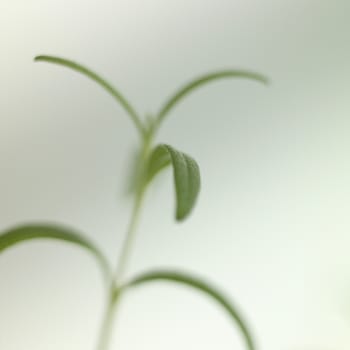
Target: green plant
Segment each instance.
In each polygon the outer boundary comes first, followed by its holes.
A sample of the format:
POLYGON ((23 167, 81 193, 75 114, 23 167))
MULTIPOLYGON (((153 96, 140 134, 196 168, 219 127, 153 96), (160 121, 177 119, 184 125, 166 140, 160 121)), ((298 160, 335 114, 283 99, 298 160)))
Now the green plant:
POLYGON ((108 348, 114 318, 122 295, 130 289, 143 284, 161 280, 183 284, 205 294, 210 297, 227 312, 241 331, 248 350, 255 350, 254 342, 250 332, 242 317, 227 297, 210 284, 194 276, 182 272, 163 270, 157 270, 143 273, 129 280, 124 279, 136 231, 139 216, 146 190, 156 175, 164 168, 172 166, 173 170, 176 199, 176 220, 181 221, 187 218, 194 206, 200 189, 200 178, 199 167, 194 159, 166 144, 154 145, 154 138, 162 123, 169 113, 181 100, 198 87, 215 80, 226 78, 249 78, 266 84, 266 78, 259 74, 247 71, 228 70, 211 73, 198 78, 180 88, 162 107, 159 112, 143 121, 135 110, 120 92, 94 72, 79 64, 62 58, 49 56, 37 56, 35 60, 58 64, 79 72, 92 79, 113 96, 126 111, 137 130, 140 137, 140 147, 133 173, 132 191, 134 204, 127 233, 118 263, 114 270, 96 244, 74 230, 58 225, 46 225, 41 223, 17 226, 3 233, 0 237, 0 252, 18 243, 32 239, 51 239, 62 240, 76 245, 87 250, 94 256, 101 267, 107 287, 106 308, 102 323, 97 346, 97 350, 104 350, 108 348))

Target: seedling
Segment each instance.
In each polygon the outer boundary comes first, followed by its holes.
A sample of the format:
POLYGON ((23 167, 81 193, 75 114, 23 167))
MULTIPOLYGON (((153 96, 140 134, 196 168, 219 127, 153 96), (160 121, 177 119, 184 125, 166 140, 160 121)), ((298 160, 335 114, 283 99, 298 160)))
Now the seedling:
POLYGON ((32 239, 52 239, 59 240, 75 245, 88 251, 94 257, 101 268, 107 288, 106 299, 106 307, 98 337, 97 350, 107 350, 109 347, 114 318, 123 295, 133 288, 157 281, 164 281, 182 284, 206 295, 210 298, 229 315, 242 334, 247 350, 256 350, 255 345, 250 331, 242 316, 226 296, 211 284, 195 276, 183 272, 168 270, 154 270, 142 273, 130 279, 124 279, 134 241, 139 217, 146 191, 153 180, 162 169, 171 166, 173 170, 173 174, 176 198, 176 210, 175 217, 177 221, 182 221, 188 217, 195 205, 200 189, 200 173, 198 165, 193 158, 169 145, 165 144, 154 145, 155 136, 168 115, 179 102, 196 89, 215 80, 229 78, 243 78, 250 79, 263 83, 267 82, 265 77, 254 72, 237 70, 225 70, 204 75, 183 86, 172 96, 168 99, 156 114, 143 120, 122 94, 108 82, 94 72, 78 63, 63 58, 48 56, 37 56, 34 60, 57 64, 74 70, 92 79, 110 94, 123 108, 133 123, 138 132, 140 144, 136 165, 133 170, 133 181, 132 185, 133 207, 129 224, 117 266, 112 266, 103 253, 90 239, 72 229, 59 225, 48 225, 40 223, 28 224, 14 227, 0 235, 0 252, 17 244, 32 239))

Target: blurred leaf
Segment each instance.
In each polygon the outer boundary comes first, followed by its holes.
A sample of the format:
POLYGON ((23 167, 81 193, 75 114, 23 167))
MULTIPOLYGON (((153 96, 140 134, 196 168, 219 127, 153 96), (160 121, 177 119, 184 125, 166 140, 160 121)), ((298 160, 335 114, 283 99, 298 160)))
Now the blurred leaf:
POLYGON ((84 249, 86 249, 90 252, 97 258, 98 262, 102 269, 105 277, 109 277, 110 273, 109 265, 103 253, 89 240, 83 236, 72 231, 72 230, 59 226, 36 224, 32 224, 30 225, 25 225, 12 228, 4 232, 0 236, 0 253, 9 248, 19 243, 34 239, 52 239, 64 241, 77 245, 84 249))
POLYGON ((199 168, 194 159, 184 153, 178 151, 168 145, 160 144, 153 151, 150 159, 147 176, 147 182, 151 181, 156 174, 161 170, 165 168, 168 164, 172 164, 173 168, 176 197, 176 219, 180 221, 186 218, 194 207, 200 188, 200 175, 199 168))
POLYGON ((61 65, 67 67, 76 71, 88 77, 97 83, 101 86, 115 98, 122 106, 132 119, 136 126, 139 131, 143 132, 143 127, 141 122, 137 114, 133 108, 120 92, 104 79, 96 73, 76 62, 67 59, 51 56, 41 55, 34 58, 35 61, 43 61, 47 62, 61 65))
POLYGON ((125 184, 124 182, 125 194, 128 195, 132 195, 138 193, 138 189, 139 189, 141 185, 142 169, 143 164, 142 155, 142 150, 140 146, 136 147, 134 145, 133 150, 129 151, 128 163, 126 169, 126 175, 124 178, 125 184))
POLYGON ((171 164, 171 159, 169 151, 162 145, 155 147, 150 157, 147 176, 147 182, 151 182, 155 175, 156 175, 162 170, 171 164))
POLYGON ((265 84, 268 82, 266 77, 257 73, 248 71, 238 70, 225 70, 207 74, 200 77, 188 83, 178 90, 173 96, 168 99, 161 109, 158 114, 157 120, 157 124, 159 125, 172 108, 178 103, 186 96, 194 90, 208 83, 219 79, 234 78, 242 78, 254 80, 265 84))
POLYGON ((210 297, 224 309, 239 328, 244 338, 248 350, 255 350, 254 342, 251 333, 242 317, 233 304, 217 289, 210 284, 197 277, 182 272, 162 270, 152 271, 141 274, 127 283, 121 288, 121 292, 128 289, 128 288, 138 286, 145 283, 160 281, 168 281, 183 284, 205 294, 210 297))

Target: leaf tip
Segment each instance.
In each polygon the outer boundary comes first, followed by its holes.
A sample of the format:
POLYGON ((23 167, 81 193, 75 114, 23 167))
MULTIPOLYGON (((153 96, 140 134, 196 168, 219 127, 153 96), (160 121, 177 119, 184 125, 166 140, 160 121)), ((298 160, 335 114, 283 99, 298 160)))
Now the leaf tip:
POLYGON ((187 215, 185 215, 182 213, 176 212, 175 218, 177 222, 181 222, 184 221, 187 215))
POLYGON ((264 85, 269 86, 271 82, 269 78, 265 76, 261 76, 261 81, 264 85))
POLYGON ((261 83, 265 85, 269 85, 270 83, 270 79, 266 76, 262 74, 258 73, 254 72, 256 73, 253 72, 251 76, 252 78, 261 83))

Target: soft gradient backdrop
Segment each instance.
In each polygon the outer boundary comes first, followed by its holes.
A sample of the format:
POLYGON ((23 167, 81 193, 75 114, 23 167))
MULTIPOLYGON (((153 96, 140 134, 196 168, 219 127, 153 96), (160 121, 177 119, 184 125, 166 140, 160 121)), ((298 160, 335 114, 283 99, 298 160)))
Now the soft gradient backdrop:
MULTIPOLYGON (((0 68, 0 230, 27 221, 55 221, 79 229, 98 242, 112 261, 116 259, 130 213, 130 201, 124 193, 129 159, 136 145, 136 133, 124 112, 105 92, 84 77, 61 67, 32 61, 36 54, 49 54, 70 58, 85 64, 107 77, 145 114, 155 112, 163 100, 181 84, 201 73, 220 68, 248 68, 264 73, 272 79, 269 87, 242 80, 226 80, 209 85, 185 100, 169 116, 158 138, 194 156, 202 167, 203 187, 197 208, 186 223, 175 224, 173 218, 174 205, 170 173, 164 173, 148 195, 129 274, 151 267, 183 267, 206 277, 228 292, 250 321, 261 350, 348 350, 350 346, 350 156, 350 85, 349 0, 343 0, 99 0, 0 0, 1 63, 0 68)), ((103 306, 103 291, 99 271, 88 255, 71 246, 46 241, 23 244, 0 255, 0 350, 93 350, 103 306)), ((125 298, 116 326, 113 349, 143 350, 212 349, 242 349, 241 338, 224 313, 204 298, 186 289, 163 284, 153 285, 133 292, 125 298)))

